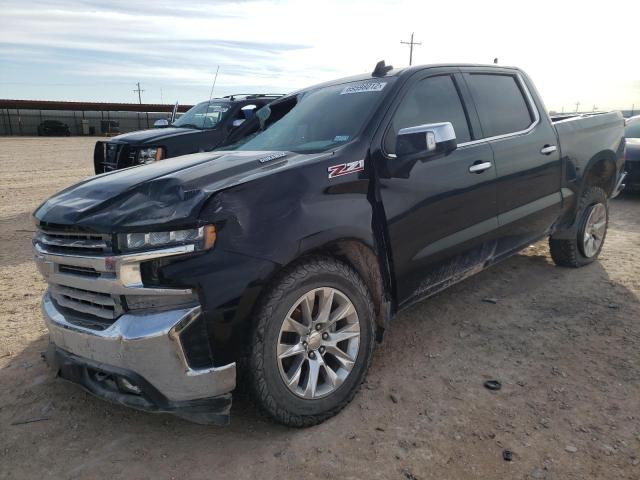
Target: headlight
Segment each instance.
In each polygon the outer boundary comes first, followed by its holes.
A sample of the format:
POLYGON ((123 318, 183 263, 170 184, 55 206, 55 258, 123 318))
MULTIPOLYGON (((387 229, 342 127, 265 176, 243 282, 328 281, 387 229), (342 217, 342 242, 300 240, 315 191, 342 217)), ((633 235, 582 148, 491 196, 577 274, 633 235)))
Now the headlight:
POLYGON ((139 149, 138 154, 138 164, 146 164, 163 159, 165 154, 164 147, 150 147, 146 148, 139 149))
POLYGON ((136 250, 143 250, 153 248, 163 248, 180 245, 194 245, 196 250, 204 250, 212 248, 216 239, 216 231, 215 226, 211 225, 190 229, 167 231, 163 231, 143 233, 127 233, 118 235, 118 246, 121 251, 136 250))

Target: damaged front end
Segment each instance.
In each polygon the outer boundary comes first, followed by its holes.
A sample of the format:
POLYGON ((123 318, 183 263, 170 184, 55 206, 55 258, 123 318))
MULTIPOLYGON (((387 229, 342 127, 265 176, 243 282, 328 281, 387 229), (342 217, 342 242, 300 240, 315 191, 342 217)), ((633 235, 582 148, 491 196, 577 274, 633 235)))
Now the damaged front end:
POLYGON ((173 413, 198 423, 228 424, 232 391, 235 387, 235 363, 214 367, 199 297, 191 288, 146 285, 144 267, 151 262, 192 255, 198 244, 194 242, 128 253, 118 253, 109 235, 87 234, 62 230, 39 230, 34 237, 35 261, 50 286, 42 299, 42 311, 50 336, 50 346, 45 359, 62 378, 78 383, 91 393, 107 400, 141 410, 173 413))
POLYGON ((34 214, 38 229, 33 239, 35 260, 49 287, 43 298, 42 308, 52 343, 47 358, 57 373, 102 398, 142 410, 173 413, 197 422, 221 424, 228 423, 231 393, 235 389, 237 352, 247 330, 245 320, 264 280, 272 274, 277 263, 261 258, 256 249, 250 256, 238 252, 238 220, 245 221, 240 206, 217 202, 214 198, 233 187, 289 167, 292 159, 313 159, 308 155, 285 154, 268 163, 260 162, 266 152, 215 152, 187 156, 98 176, 56 194, 40 206, 34 214))

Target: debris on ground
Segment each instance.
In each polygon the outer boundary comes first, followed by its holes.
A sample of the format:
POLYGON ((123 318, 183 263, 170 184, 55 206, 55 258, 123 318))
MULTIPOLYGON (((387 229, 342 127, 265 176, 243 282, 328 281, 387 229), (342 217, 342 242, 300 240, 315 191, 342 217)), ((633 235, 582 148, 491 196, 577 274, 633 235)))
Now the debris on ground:
POLYGON ((32 418, 18 421, 14 422, 11 423, 12 426, 22 425, 39 422, 43 421, 50 420, 50 417, 35 417, 37 418, 32 418))
POLYGON ((497 391, 501 389, 502 385, 500 381, 496 380, 488 380, 484 382, 484 387, 488 389, 493 391, 497 391))

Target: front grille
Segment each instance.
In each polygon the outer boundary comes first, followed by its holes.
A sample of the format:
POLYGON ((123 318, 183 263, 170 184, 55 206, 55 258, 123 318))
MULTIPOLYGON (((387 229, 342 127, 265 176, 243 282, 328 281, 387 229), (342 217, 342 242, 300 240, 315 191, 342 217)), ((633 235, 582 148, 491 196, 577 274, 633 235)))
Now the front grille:
POLYGON ((58 270, 60 273, 64 273, 80 275, 86 276, 94 278, 100 277, 101 274, 93 268, 89 267, 85 267, 66 265, 62 264, 58 266, 58 270))
POLYGON ((197 304, 197 299, 191 290, 171 288, 165 292, 163 288, 148 288, 144 285, 140 271, 140 264, 149 261, 148 255, 130 255, 125 258, 115 253, 112 244, 112 235, 81 232, 62 229, 37 230, 33 240, 37 268, 49 284, 49 298, 59 308, 70 323, 87 328, 103 330, 114 324, 118 318, 126 312, 134 309, 181 308, 197 304))
POLYGON ((127 158, 127 167, 136 165, 138 164, 137 160, 137 156, 138 152, 136 149, 130 149, 127 158))
POLYGON ((124 312, 119 296, 81 288, 86 280, 88 285, 101 278, 113 279, 113 272, 98 271, 93 267, 78 261, 78 259, 109 256, 113 251, 111 235, 62 230, 38 230, 35 235, 33 241, 39 251, 48 254, 62 255, 48 268, 43 266, 49 285, 50 295, 54 302, 67 313, 70 322, 83 327, 101 330, 109 327, 124 312), (82 283, 78 284, 78 279, 83 279, 82 283))
POLYGON ((110 235, 73 232, 38 230, 34 238, 34 243, 38 243, 45 247, 47 251, 52 253, 69 254, 82 254, 86 255, 110 253, 112 250, 112 241, 110 235))
POLYGON ((113 142, 98 142, 94 154, 94 160, 96 173, 103 173, 136 165, 137 151, 135 148, 131 148, 126 144, 121 144, 113 142))
POLYGON ((121 304, 110 295, 96 292, 54 284, 50 286, 50 294, 53 299, 59 306, 99 318, 114 321, 122 312, 121 304))

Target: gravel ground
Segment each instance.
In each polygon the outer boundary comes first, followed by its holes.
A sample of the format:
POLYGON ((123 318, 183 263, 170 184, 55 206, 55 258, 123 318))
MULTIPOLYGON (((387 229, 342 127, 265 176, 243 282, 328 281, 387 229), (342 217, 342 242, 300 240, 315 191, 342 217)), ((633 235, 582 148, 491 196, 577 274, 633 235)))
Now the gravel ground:
POLYGON ((93 138, 0 138, 0 478, 255 478, 506 479, 640 479, 640 196, 626 196, 611 202, 611 224, 601 260, 580 270, 558 268, 552 264, 545 241, 532 246, 522 253, 400 314, 376 352, 371 371, 359 395, 341 414, 321 425, 301 431, 276 425, 257 413, 246 398, 235 399, 230 427, 202 427, 170 416, 140 413, 95 399, 74 385, 53 378, 39 357, 47 342, 38 302, 45 287, 31 259, 32 211, 49 195, 91 174, 93 138), (483 388, 484 380, 500 379, 503 389, 495 392, 483 388), (503 460, 504 449, 512 451, 512 462, 503 460))

